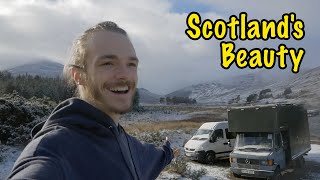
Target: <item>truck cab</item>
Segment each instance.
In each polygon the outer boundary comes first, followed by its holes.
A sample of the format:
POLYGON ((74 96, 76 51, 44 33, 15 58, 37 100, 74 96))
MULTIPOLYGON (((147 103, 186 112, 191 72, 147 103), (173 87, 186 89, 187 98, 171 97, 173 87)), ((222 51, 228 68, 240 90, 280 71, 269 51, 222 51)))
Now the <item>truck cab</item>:
POLYGON ((286 156, 281 134, 280 132, 244 132, 242 133, 237 133, 236 143, 233 151, 230 155, 231 170, 236 177, 242 175, 250 177, 269 178, 277 179, 280 175, 281 170, 286 167, 286 156))
POLYGON ((301 105, 286 104, 278 105, 265 105, 233 108, 228 110, 229 131, 237 133, 234 150, 230 154, 230 169, 235 177, 244 176, 249 177, 273 179, 280 179, 281 175, 281 171, 289 167, 298 165, 304 162, 303 155, 304 155, 311 150, 309 128, 306 110, 301 105))
POLYGON ((222 122, 212 122, 204 123, 197 131, 189 141, 184 145, 185 155, 191 159, 204 163, 212 163, 218 159, 228 158, 230 153, 233 149, 233 147, 235 140, 235 133, 230 133, 228 129, 228 124, 227 120, 222 122))

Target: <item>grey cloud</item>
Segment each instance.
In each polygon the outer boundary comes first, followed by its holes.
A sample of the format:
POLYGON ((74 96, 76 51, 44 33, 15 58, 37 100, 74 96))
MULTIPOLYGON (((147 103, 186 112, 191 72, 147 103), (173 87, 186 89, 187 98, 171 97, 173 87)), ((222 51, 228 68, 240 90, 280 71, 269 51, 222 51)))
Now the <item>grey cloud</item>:
MULTIPOLYGON (((140 59, 139 86, 160 94, 165 94, 182 87, 197 83, 248 72, 252 70, 240 70, 234 67, 227 71, 220 67, 220 41, 213 39, 207 41, 203 40, 195 41, 190 40, 184 33, 187 27, 185 23, 188 12, 181 14, 170 12, 171 6, 170 1, 154 0, 143 0, 133 1, 117 0, 105 1, 101 0, 89 1, 68 1, 58 0, 56 1, 36 1, 36 4, 19 6, 13 3, 1 4, 15 9, 15 13, 8 15, 0 15, 0 55, 9 54, 16 54, 53 59, 63 63, 68 56, 73 39, 87 28, 101 21, 112 20, 128 31, 140 59)), ((319 37, 318 33, 319 27, 316 22, 316 17, 310 14, 318 11, 314 5, 304 2, 304 7, 297 1, 287 8, 283 3, 277 6, 269 1, 259 1, 260 5, 252 3, 248 5, 234 0, 232 5, 225 1, 216 1, 207 5, 220 10, 204 13, 203 17, 212 19, 219 18, 227 18, 231 14, 246 10, 250 13, 250 17, 263 17, 267 18, 274 17, 280 17, 282 12, 292 9, 297 11, 298 17, 305 19, 307 35, 304 40, 296 44, 292 41, 292 45, 306 47, 307 53, 305 63, 314 66, 320 64, 315 60, 319 37)), ((278 41, 266 42, 244 42, 236 42, 239 46, 250 47, 277 46, 278 41)))

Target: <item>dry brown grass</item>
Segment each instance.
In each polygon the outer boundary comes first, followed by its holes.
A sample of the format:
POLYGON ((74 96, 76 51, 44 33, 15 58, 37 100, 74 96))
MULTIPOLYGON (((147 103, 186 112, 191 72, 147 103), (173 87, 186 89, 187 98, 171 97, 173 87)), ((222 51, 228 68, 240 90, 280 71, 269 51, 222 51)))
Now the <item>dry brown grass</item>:
POLYGON ((158 132, 161 130, 181 130, 188 131, 192 130, 197 129, 205 122, 219 121, 222 119, 215 119, 208 117, 198 117, 190 119, 186 120, 172 121, 152 122, 148 122, 132 124, 124 127, 125 131, 129 133, 133 133, 150 132, 158 132))
MULTIPOLYGON (((186 113, 195 112, 199 113, 195 115, 194 114, 193 118, 184 120, 160 121, 156 122, 153 121, 149 122, 143 122, 135 123, 128 125, 123 126, 128 133, 156 132, 163 130, 182 130, 188 133, 193 130, 197 129, 205 122, 210 122, 221 121, 225 119, 227 115, 226 114, 226 108, 214 107, 189 106, 176 106, 172 105, 174 106, 170 106, 156 107, 165 110, 173 110, 186 113)), ((155 107, 146 107, 151 110, 155 107)))

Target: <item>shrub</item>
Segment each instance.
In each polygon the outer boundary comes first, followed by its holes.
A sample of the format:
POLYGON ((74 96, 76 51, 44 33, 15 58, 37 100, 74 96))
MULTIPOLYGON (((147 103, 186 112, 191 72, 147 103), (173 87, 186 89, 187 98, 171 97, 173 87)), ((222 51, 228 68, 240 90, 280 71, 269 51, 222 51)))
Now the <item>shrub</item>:
POLYGON ((283 95, 286 97, 284 98, 291 99, 289 98, 294 98, 294 94, 292 92, 291 88, 289 87, 285 89, 283 95))
POLYGON ((246 98, 247 102, 251 103, 249 102, 255 102, 257 99, 258 95, 256 94, 250 94, 247 98, 247 100, 246 98))
POLYGON ((4 144, 18 145, 19 144, 26 144, 30 139, 30 132, 34 125, 35 125, 47 116, 48 116, 53 109, 57 105, 53 102, 47 97, 41 98, 35 98, 27 99, 18 95, 17 91, 11 94, 7 94, 3 95, 0 99, 0 142, 4 144))
POLYGON ((187 167, 187 169, 184 174, 184 176, 193 180, 200 180, 200 178, 208 173, 206 169, 204 168, 202 168, 198 170, 193 170, 189 167, 187 167))
POLYGON ((165 170, 172 173, 176 173, 179 174, 184 177, 189 178, 193 180, 198 180, 203 176, 207 174, 207 170, 203 168, 202 168, 198 170, 193 170, 188 164, 187 166, 187 161, 185 157, 179 156, 171 162, 171 164, 167 166, 165 170))
POLYGON ((175 159, 171 162, 171 164, 166 167, 166 169, 168 172, 175 173, 182 175, 187 171, 187 166, 188 168, 186 160, 183 158, 179 157, 175 159))
POLYGON ((139 140, 147 143, 151 143, 157 146, 159 146, 163 145, 165 138, 163 135, 158 132, 154 133, 142 133, 140 134, 136 133, 132 133, 132 136, 134 136, 139 140))
POLYGON ((283 95, 286 96, 287 96, 287 95, 292 93, 292 91, 290 87, 289 87, 285 89, 283 95))
POLYGON ((259 100, 272 97, 271 89, 263 89, 265 90, 261 90, 259 94, 259 99, 258 97, 259 100))

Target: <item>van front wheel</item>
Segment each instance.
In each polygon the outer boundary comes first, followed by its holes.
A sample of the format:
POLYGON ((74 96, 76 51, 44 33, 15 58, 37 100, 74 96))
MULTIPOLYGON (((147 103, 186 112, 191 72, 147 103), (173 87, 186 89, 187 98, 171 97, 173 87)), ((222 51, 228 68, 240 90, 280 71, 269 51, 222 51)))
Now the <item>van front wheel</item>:
POLYGON ((206 163, 210 164, 214 162, 215 160, 215 153, 211 151, 210 151, 206 153, 206 163))
POLYGON ((274 174, 272 178, 270 179, 273 180, 280 180, 282 175, 281 174, 280 168, 278 166, 274 172, 274 174))

